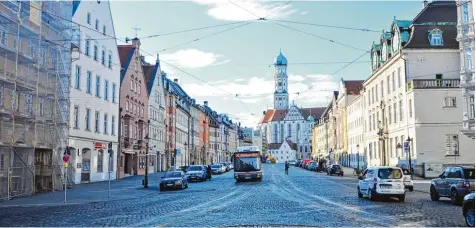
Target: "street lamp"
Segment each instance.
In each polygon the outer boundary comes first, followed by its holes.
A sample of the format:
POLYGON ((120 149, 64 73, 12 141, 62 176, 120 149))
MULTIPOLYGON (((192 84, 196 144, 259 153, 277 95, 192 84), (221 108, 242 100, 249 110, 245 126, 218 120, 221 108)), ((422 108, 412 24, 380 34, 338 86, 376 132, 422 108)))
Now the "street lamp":
POLYGON ((411 152, 410 143, 414 140, 408 136, 407 140, 406 141, 408 145, 408 156, 409 168, 411 176, 411 179, 413 179, 413 170, 411 162, 411 152))
MULTIPOLYGON (((148 165, 149 148, 149 142, 148 140, 150 139, 148 133, 144 138, 145 141, 146 139, 146 152, 145 167, 144 184, 144 188, 148 188, 148 171, 149 163, 148 165)), ((148 120, 147 129, 149 125, 150 124, 150 120, 148 120)))
POLYGON ((357 170, 359 170, 360 166, 359 168, 360 163, 359 148, 360 147, 358 143, 356 146, 357 152, 357 170))

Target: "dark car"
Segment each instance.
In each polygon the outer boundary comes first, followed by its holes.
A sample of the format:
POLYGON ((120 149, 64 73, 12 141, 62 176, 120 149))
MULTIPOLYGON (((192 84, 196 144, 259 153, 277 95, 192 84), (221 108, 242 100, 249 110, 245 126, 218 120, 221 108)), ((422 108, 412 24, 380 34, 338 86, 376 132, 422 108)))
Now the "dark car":
POLYGON ((328 170, 327 171, 327 175, 331 175, 336 174, 339 176, 343 176, 344 174, 343 168, 339 165, 334 165, 336 164, 329 166, 328 170))
POLYGON ((190 166, 189 166, 186 174, 188 177, 187 176, 188 181, 203 181, 207 179, 206 167, 199 165, 192 165, 190 166))
POLYGON ((448 166, 445 170, 438 178, 432 180, 430 187, 430 196, 433 201, 438 201, 440 197, 446 197, 451 198, 452 203, 455 205, 461 204, 464 196, 472 192, 474 192, 475 188, 474 184, 475 178, 475 171, 474 167, 462 166, 448 166))
POLYGON ((165 174, 162 178, 159 187, 160 191, 163 191, 169 189, 181 189, 188 188, 188 184, 187 175, 182 171, 169 171, 165 173, 165 174))
POLYGON ((465 218, 466 223, 468 227, 475 227, 475 203, 474 199, 475 197, 474 192, 469 194, 464 197, 463 205, 462 210, 463 208, 463 214, 465 218))

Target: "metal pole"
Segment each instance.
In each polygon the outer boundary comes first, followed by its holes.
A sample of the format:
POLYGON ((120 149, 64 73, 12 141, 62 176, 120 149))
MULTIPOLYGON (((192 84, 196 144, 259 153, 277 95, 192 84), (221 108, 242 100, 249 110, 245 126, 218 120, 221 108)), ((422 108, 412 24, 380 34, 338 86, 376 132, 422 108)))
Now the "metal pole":
POLYGON ((108 178, 108 198, 110 198, 110 192, 111 184, 111 180, 110 175, 111 177, 111 171, 109 167, 108 178))
MULTIPOLYGON (((146 157, 145 161, 146 165, 145 167, 144 184, 144 188, 148 188, 148 165, 149 167, 148 160, 148 154, 149 156, 148 150, 149 150, 148 146, 149 146, 148 142, 146 142, 146 157)), ((147 139, 148 141, 148 136, 147 139)))
POLYGON ((64 174, 64 203, 68 202, 67 201, 67 185, 66 187, 67 179, 66 171, 66 167, 65 165, 64 174))
POLYGON ((358 150, 357 152, 357 168, 359 171, 360 167, 360 155, 358 150))
POLYGON ((412 154, 411 150, 410 143, 412 140, 409 136, 407 140, 408 144, 408 152, 409 164, 409 168, 411 176, 412 181, 413 179, 413 171, 411 161, 411 152, 412 154))

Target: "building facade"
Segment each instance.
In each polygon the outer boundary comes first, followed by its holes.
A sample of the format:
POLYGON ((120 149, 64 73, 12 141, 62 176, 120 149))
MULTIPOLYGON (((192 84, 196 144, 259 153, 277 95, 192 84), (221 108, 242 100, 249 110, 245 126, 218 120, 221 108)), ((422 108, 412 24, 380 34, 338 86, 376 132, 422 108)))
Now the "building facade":
POLYGON ((116 171, 118 144, 120 72, 120 66, 116 64, 119 58, 116 40, 106 38, 115 35, 109 1, 100 2, 82 1, 74 5, 73 22, 86 26, 90 29, 82 28, 79 32, 80 39, 78 44, 81 51, 78 58, 72 64, 72 87, 70 93, 70 110, 71 128, 69 132, 69 143, 73 176, 73 180, 75 184, 108 180, 110 174, 112 180, 116 178, 116 171), (113 153, 109 153, 107 149, 112 149, 113 153), (107 147, 112 143, 112 148, 107 147))
POLYGON ((373 74, 365 81, 363 95, 364 109, 365 149, 369 166, 382 165, 407 165, 410 159, 417 174, 424 175, 427 166, 433 164, 465 164, 469 161, 474 161, 474 141, 466 137, 459 137, 458 129, 461 125, 457 123, 460 118, 456 116, 461 108, 462 96, 458 94, 460 84, 458 43, 453 37, 456 33, 457 12, 455 2, 435 2, 427 3, 421 11, 412 21, 394 20, 391 26, 391 32, 385 32, 381 35, 380 44, 373 44, 371 52, 373 74), (408 143, 410 152, 406 153, 402 146, 408 143), (442 102, 427 102, 431 100, 439 100, 442 102))
POLYGON ((273 143, 269 144, 268 151, 268 155, 276 159, 276 163, 284 163, 288 161, 296 160, 296 149, 297 145, 290 140, 287 140, 281 143, 273 143))
POLYGON ((148 106, 147 85, 145 81, 144 72, 142 66, 142 61, 140 53, 140 39, 134 38, 131 45, 118 45, 119 56, 122 67, 120 77, 120 118, 121 122, 120 141, 120 149, 121 153, 118 154, 118 178, 122 178, 126 176, 135 175, 144 175, 146 166, 146 137, 148 134, 149 123, 148 106))
POLYGON ((459 43, 460 59, 460 74, 461 86, 463 93, 463 126, 462 133, 467 136, 473 139, 475 138, 475 119, 474 121, 475 113, 474 94, 475 82, 474 78, 475 64, 475 54, 474 13, 474 9, 472 1, 466 1, 464 2, 459 2, 457 9, 457 30, 458 34, 456 38, 459 43))
POLYGON ((354 168, 361 168, 365 167, 365 160, 366 162, 365 154, 362 150, 364 143, 364 135, 363 112, 363 105, 362 96, 359 95, 351 99, 346 107, 347 117, 347 139, 348 151, 349 155, 348 166, 354 168))

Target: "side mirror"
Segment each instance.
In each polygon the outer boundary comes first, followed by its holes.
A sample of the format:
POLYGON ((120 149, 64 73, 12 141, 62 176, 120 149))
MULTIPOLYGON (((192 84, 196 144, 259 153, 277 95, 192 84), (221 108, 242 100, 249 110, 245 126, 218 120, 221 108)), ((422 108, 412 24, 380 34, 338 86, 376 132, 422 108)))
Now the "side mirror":
POLYGON ((444 173, 443 173, 439 175, 439 178, 444 178, 444 173))
POLYGON ((359 180, 363 180, 363 176, 358 176, 358 178, 359 180))

